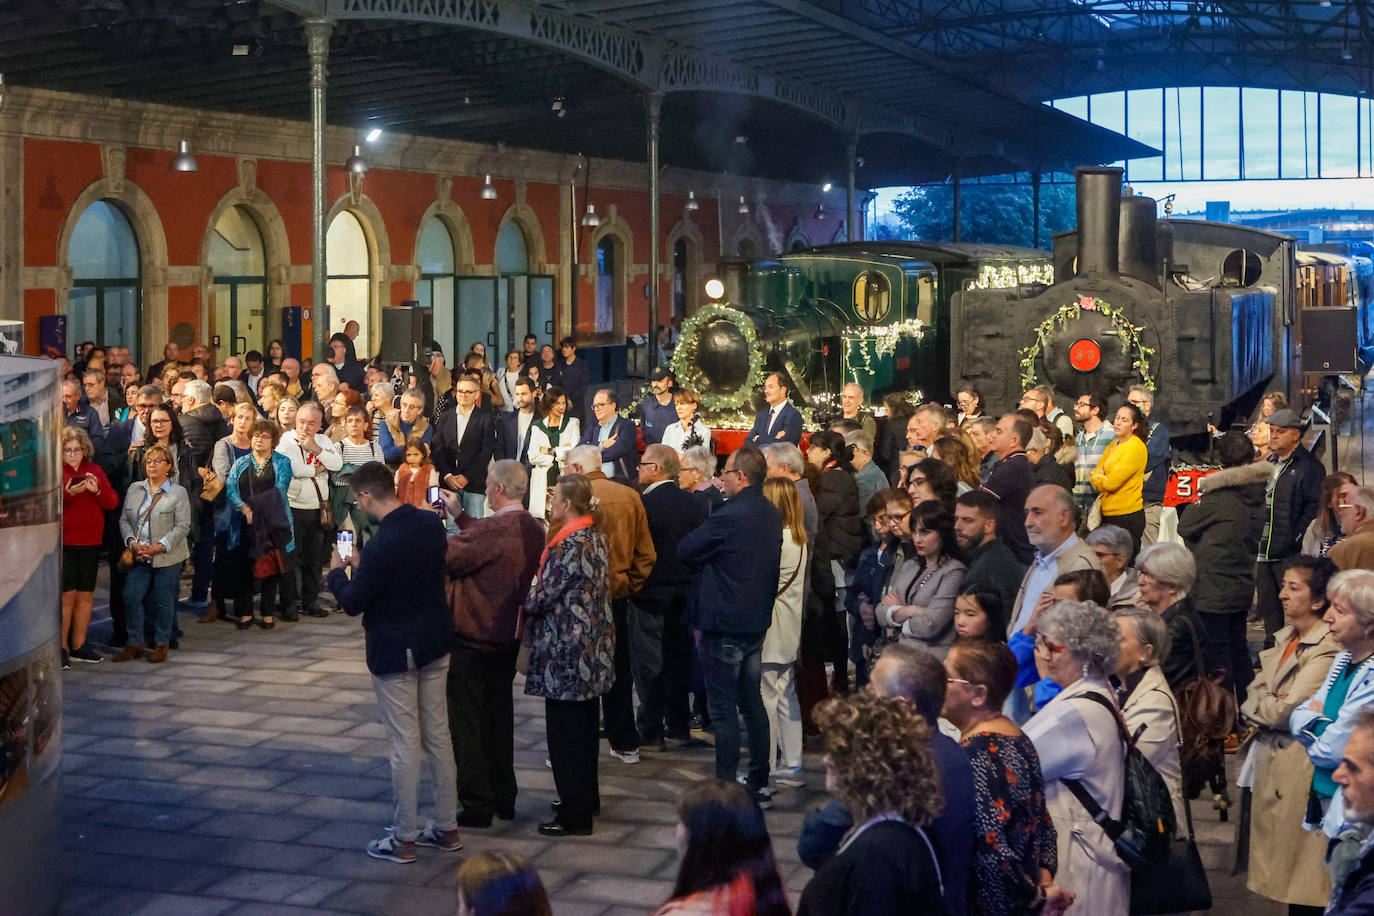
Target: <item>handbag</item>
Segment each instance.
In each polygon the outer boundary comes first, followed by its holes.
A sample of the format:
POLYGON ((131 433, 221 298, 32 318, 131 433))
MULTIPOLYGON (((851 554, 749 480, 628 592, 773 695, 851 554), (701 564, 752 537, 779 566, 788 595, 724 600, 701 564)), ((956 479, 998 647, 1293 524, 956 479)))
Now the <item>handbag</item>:
POLYGON ((255 579, 259 580, 282 574, 286 571, 285 557, 280 549, 275 547, 265 551, 253 564, 253 575, 255 579))
POLYGON ((1237 714, 1235 695, 1220 684, 1225 675, 1209 675, 1206 671, 1199 636, 1192 620, 1185 616, 1183 621, 1189 629, 1193 645, 1197 677, 1182 687, 1177 696, 1181 742, 1180 753, 1183 798, 1196 798, 1211 776, 1224 770, 1224 740, 1235 725, 1237 714))
POLYGON ((1185 799, 1184 803, 1187 837, 1176 837, 1170 840, 1167 857, 1157 862, 1144 863, 1131 871, 1130 911, 1133 916, 1154 916, 1158 914, 1185 913, 1209 910, 1213 902, 1207 877, 1195 839, 1190 807, 1185 799))
POLYGON ((323 528, 333 528, 335 524, 334 512, 329 500, 325 498, 321 490, 318 482, 318 478, 312 477, 311 481, 316 493, 320 508, 320 523, 323 528))
MULTIPOLYGON (((126 572, 139 562, 151 562, 137 559, 132 547, 126 546, 119 557, 118 566, 119 571, 126 572)), ((163 495, 163 491, 159 490, 153 497, 146 513, 141 513, 144 519, 149 519, 157 504, 163 495)))
POLYGON ((209 502, 214 502, 224 490, 224 483, 217 473, 211 467, 197 468, 202 481, 202 487, 199 499, 209 502))

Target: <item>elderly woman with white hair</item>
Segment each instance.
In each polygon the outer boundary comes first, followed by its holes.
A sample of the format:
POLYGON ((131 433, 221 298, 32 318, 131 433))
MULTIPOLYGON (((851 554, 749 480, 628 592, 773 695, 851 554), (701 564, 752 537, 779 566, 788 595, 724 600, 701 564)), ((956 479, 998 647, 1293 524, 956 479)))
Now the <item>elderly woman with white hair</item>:
POLYGON ((1124 794, 1124 732, 1108 677, 1119 666, 1120 631, 1108 611, 1088 602, 1060 601, 1043 610, 1036 624, 1036 664, 1063 689, 1023 727, 1039 755, 1046 791, 1046 803, 1058 836, 1058 869, 1054 882, 1076 894, 1072 911, 1099 916, 1125 916, 1129 906, 1129 871, 1114 849, 1113 841, 1063 780, 1075 781, 1112 819, 1121 817, 1124 794))
POLYGON ((704 502, 709 513, 724 503, 724 493, 715 483, 716 456, 704 447, 693 447, 680 452, 680 468, 678 476, 678 485, 684 491, 695 494, 704 502))
POLYGON ((1197 659, 1201 654, 1205 667, 1213 668, 1202 623, 1188 595, 1196 580, 1196 568, 1193 556, 1185 547, 1174 543, 1160 542, 1141 549, 1136 568, 1141 603, 1161 617, 1166 626, 1171 646, 1169 652, 1160 658, 1160 666, 1170 688, 1176 693, 1206 671, 1199 671, 1197 659))
POLYGON ((1170 643, 1165 624, 1158 614, 1142 607, 1115 613, 1115 619, 1120 632, 1120 654, 1114 680, 1127 730, 1134 738, 1137 746, 1162 777, 1173 799, 1177 824, 1183 824, 1185 820, 1179 749, 1180 741, 1180 717, 1176 699, 1160 669, 1160 658, 1168 655, 1170 643))
POLYGON ((1330 604, 1325 619, 1341 651, 1333 662, 1322 686, 1311 700, 1303 703, 1292 712, 1289 723, 1292 733, 1304 747, 1314 767, 1306 828, 1316 828, 1315 806, 1319 805, 1322 813, 1319 825, 1328 838, 1340 838, 1345 818, 1341 791, 1332 778, 1354 726, 1357 712, 1374 703, 1374 570, 1351 570, 1335 574, 1326 590, 1330 604))
POLYGON ((1102 525, 1087 534, 1085 541, 1097 557, 1109 586, 1110 598, 1107 608, 1113 611, 1126 611, 1145 606, 1140 599, 1136 571, 1130 564, 1132 553, 1132 541, 1129 532, 1117 525, 1102 525))

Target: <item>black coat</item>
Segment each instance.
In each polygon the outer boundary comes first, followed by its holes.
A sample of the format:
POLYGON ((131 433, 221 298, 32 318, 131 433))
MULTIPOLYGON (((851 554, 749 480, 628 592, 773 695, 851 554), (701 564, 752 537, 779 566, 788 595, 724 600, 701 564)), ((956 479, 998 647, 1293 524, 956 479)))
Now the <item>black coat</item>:
POLYGON ((523 439, 519 434, 519 411, 501 412, 495 431, 496 439, 492 456, 498 460, 518 460, 529 471, 532 467, 527 454, 529 442, 529 432, 537 415, 532 416, 523 439))
POLYGON ((1299 553, 1305 532, 1320 508, 1320 492, 1326 471, 1306 448, 1300 444, 1287 459, 1277 461, 1278 467, 1277 478, 1273 486, 1272 502, 1267 505, 1262 528, 1259 537, 1259 555, 1262 559, 1274 561, 1299 553))
POLYGON ((1024 525, 1026 497, 1036 484, 1034 469, 1023 451, 1016 451, 1008 454, 996 463, 982 488, 999 498, 998 536, 1006 543, 1019 562, 1029 564, 1037 553, 1028 540, 1024 525))
POLYGON ((833 609, 837 585, 831 564, 834 559, 847 568, 854 568, 863 545, 861 521, 858 504, 857 486, 852 475, 837 466, 821 473, 815 488, 815 499, 817 511, 817 529, 811 557, 811 592, 826 610, 833 609))
POLYGON ((1074 486, 1074 473, 1073 468, 1059 463, 1050 455, 1046 455, 1037 463, 1033 465, 1034 485, 1050 484, 1057 485, 1072 493, 1074 486))
POLYGON ((1197 580, 1189 595, 1200 613, 1230 613, 1247 611, 1251 606, 1254 587, 1254 562, 1264 518, 1266 484, 1275 468, 1267 462, 1257 462, 1219 471, 1200 480, 1201 499, 1188 507, 1179 520, 1178 531, 1193 554, 1197 569, 1197 580))
POLYGON ((455 422, 455 411, 450 411, 437 418, 431 444, 432 461, 440 476, 441 481, 451 474, 460 474, 468 478, 464 491, 470 493, 485 493, 487 471, 494 449, 496 418, 489 408, 474 407, 461 440, 458 440, 455 422))
POLYGON ((181 415, 180 421, 186 446, 190 449, 192 466, 199 468, 210 466, 215 443, 231 433, 229 427, 218 407, 212 404, 205 404, 181 415))
POLYGON ((691 569, 677 556, 680 541, 707 520, 707 506, 691 493, 681 490, 675 481, 670 480, 654 487, 641 495, 656 556, 652 571, 632 600, 640 607, 658 607, 677 595, 685 595, 692 578, 691 569))
POLYGON ((678 557, 694 571, 687 613, 693 627, 710 635, 733 634, 745 636, 762 636, 771 624, 781 559, 782 521, 776 507, 763 495, 761 486, 748 486, 740 491, 679 542, 678 557))
POLYGON ((1226 666, 1225 649, 1208 640, 1202 623, 1192 603, 1191 596, 1186 596, 1163 612, 1161 618, 1165 622, 1170 644, 1169 654, 1162 659, 1160 667, 1172 692, 1177 696, 1180 691, 1200 675, 1220 670, 1226 666), (1199 651, 1206 671, 1198 672, 1197 661, 1199 651))
POLYGON ((1002 628, 1015 614, 1015 600, 1026 570, 1026 565, 1019 562, 1006 545, 998 538, 994 537, 978 547, 970 558, 963 581, 963 586, 978 585, 996 591, 1002 598, 1004 618, 1002 628))

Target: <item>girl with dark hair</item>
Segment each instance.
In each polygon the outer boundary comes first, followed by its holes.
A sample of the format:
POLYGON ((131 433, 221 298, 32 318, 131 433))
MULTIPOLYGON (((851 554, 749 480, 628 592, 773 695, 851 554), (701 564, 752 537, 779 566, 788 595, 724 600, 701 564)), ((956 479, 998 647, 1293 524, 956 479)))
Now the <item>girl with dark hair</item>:
POLYGON ((998 642, 1005 642, 1006 618, 1002 596, 997 590, 978 583, 969 583, 960 588, 955 601, 954 625, 957 639, 980 638, 998 642))
POLYGON ((827 695, 825 662, 833 664, 831 687, 837 694, 848 691, 848 632, 843 613, 837 605, 837 588, 844 587, 844 580, 836 577, 835 564, 847 570, 854 568, 862 545, 861 519, 857 488, 850 459, 852 451, 840 434, 827 429, 812 434, 806 461, 815 475, 811 484, 817 509, 817 533, 811 556, 810 589, 804 614, 801 638, 799 694, 802 702, 804 722, 809 722, 811 708, 827 695))
POLYGON ((533 465, 530 484, 530 511, 538 519, 546 518, 549 488, 558 480, 564 457, 569 449, 577 444, 581 435, 580 422, 569 413, 569 401, 562 389, 550 384, 543 392, 536 406, 536 419, 532 421, 529 432, 528 454, 533 465))
POLYGON ((958 493, 958 478, 950 466, 935 458, 925 458, 909 468, 907 472, 906 485, 914 503, 918 504, 930 500, 936 501, 948 511, 952 512, 958 493))
POLYGON ((1115 524, 1131 534, 1134 555, 1139 552, 1145 521, 1142 493, 1147 456, 1148 424, 1142 410, 1127 402, 1116 411, 1112 426, 1117 439, 1108 444, 1090 478, 1092 487, 1099 493, 1101 524, 1115 524))
POLYGON ((772 851, 771 842, 761 810, 742 785, 707 779, 689 786, 679 800, 676 838, 681 861, 672 895, 653 916, 714 916, 718 914, 750 914, 754 916, 790 916, 791 912, 772 851))
POLYGON ((882 599, 875 612, 878 623, 899 632, 902 639, 913 642, 942 658, 955 637, 953 621, 956 596, 962 584, 966 569, 955 535, 953 515, 938 502, 928 501, 916 505, 911 518, 911 540, 917 559, 907 563, 893 576, 889 592, 882 599))

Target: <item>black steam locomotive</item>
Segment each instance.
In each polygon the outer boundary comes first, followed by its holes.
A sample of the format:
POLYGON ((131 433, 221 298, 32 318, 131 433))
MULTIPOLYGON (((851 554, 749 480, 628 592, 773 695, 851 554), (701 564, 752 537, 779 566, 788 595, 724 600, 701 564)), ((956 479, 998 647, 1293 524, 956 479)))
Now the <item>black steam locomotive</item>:
POLYGON ((1049 383, 1064 401, 1088 391, 1120 404, 1130 386, 1141 385, 1163 392, 1171 431, 1178 436, 1204 432, 1209 422, 1221 428, 1249 412, 1267 387, 1284 387, 1294 352, 1294 240, 1283 235, 1226 224, 1181 220, 1157 221, 1155 200, 1122 193, 1120 168, 1094 167, 1076 170, 1078 230, 1056 236, 1054 250, 1056 283, 1045 288, 1023 287, 1001 290, 962 290, 952 303, 951 377, 975 383, 993 404, 1015 403, 1020 391, 1032 384, 1049 383))

